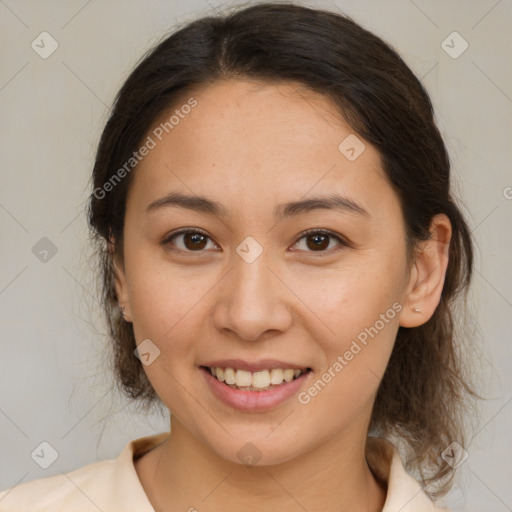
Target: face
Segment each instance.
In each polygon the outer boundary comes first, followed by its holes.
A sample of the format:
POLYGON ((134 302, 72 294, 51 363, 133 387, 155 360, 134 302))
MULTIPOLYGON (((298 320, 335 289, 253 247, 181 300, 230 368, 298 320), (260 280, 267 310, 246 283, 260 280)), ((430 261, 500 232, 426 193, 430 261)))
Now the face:
POLYGON ((355 132, 335 112, 328 100, 291 83, 271 84, 231 80, 198 89, 155 123, 149 135, 156 144, 138 165, 128 193, 124 229, 124 264, 118 268, 117 292, 145 358, 144 370, 160 398, 184 428, 220 456, 237 463, 253 449, 262 463, 282 463, 340 436, 366 436, 371 409, 395 339, 411 279, 406 256, 405 229, 399 202, 382 169, 378 152, 364 140, 345 139, 355 132), (252 389, 236 389, 216 379, 206 368, 221 367, 220 377, 252 389), (179 121, 166 130, 158 129, 178 108, 179 121), (301 370, 300 376, 287 383, 291 373, 278 370, 301 370), (192 108, 181 108, 191 96, 198 103, 192 108), (205 199, 192 201, 178 195, 205 199))

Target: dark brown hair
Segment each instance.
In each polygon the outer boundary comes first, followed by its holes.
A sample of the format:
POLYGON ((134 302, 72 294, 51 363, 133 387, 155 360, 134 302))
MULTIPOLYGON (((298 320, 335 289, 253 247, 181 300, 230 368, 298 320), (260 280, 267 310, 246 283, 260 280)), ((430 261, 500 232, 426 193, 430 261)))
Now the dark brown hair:
POLYGON ((273 3, 255 5, 219 16, 204 17, 178 29, 145 55, 121 88, 99 143, 93 174, 94 191, 89 201, 89 222, 100 253, 104 306, 113 348, 113 362, 120 387, 129 396, 150 404, 159 400, 134 352, 136 346, 132 325, 120 318, 114 284, 113 257, 122 258, 123 226, 127 191, 136 168, 106 190, 105 185, 131 157, 161 114, 177 104, 193 87, 207 85, 219 80, 245 78, 270 82, 293 81, 327 97, 355 131, 379 151, 384 171, 399 197, 406 226, 409 248, 428 238, 430 222, 435 214, 445 213, 453 225, 449 261, 441 301, 430 320, 417 328, 399 328, 393 352, 378 391, 369 428, 383 437, 395 437, 403 442, 408 450, 407 466, 419 470, 424 484, 437 483, 438 492, 428 491, 431 496, 442 495, 450 488, 453 471, 440 457, 440 453, 455 440, 464 446, 463 410, 466 396, 475 396, 466 379, 455 336, 453 311, 454 299, 470 284, 473 256, 471 236, 466 223, 451 194, 449 156, 435 121, 431 102, 425 89, 394 49, 347 17, 337 13, 290 4, 273 3), (110 252, 107 241, 115 242, 115 253, 110 252))

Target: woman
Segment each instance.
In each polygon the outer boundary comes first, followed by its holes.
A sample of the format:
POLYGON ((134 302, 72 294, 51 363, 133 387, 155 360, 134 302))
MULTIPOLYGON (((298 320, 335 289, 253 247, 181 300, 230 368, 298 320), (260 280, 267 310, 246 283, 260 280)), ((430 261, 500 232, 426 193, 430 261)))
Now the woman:
POLYGON ((196 20, 169 36, 144 58, 122 86, 99 144, 94 170, 89 219, 101 255, 105 310, 114 349, 115 371, 125 393, 148 404, 160 401, 170 410, 172 431, 131 441, 116 460, 97 462, 70 473, 23 484, 0 495, 3 510, 121 510, 126 511, 223 510, 424 511, 442 510, 433 500, 447 491, 455 469, 464 458, 463 403, 473 393, 464 379, 454 339, 452 312, 454 298, 470 284, 473 248, 469 230, 451 194, 449 159, 425 89, 393 49, 344 15, 292 5, 260 4, 227 15, 196 20), (419 474, 419 482, 405 471, 405 466, 419 474))

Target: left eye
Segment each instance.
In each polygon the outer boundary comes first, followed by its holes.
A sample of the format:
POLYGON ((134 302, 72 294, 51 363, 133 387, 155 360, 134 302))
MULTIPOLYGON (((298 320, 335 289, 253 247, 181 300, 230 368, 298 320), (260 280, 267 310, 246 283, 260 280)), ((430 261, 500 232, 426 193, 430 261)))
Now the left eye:
POLYGON ((306 252, 331 252, 333 247, 329 248, 331 239, 338 241, 338 246, 334 250, 339 250, 347 245, 340 237, 328 231, 316 230, 310 230, 305 232, 295 245, 298 245, 300 241, 305 240, 306 252))

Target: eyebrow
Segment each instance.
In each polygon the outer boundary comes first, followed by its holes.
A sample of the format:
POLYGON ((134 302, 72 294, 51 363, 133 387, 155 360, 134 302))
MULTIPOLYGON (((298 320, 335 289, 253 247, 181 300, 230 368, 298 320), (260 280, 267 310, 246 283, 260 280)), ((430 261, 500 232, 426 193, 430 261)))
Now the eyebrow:
MULTIPOLYGON (((303 200, 289 202, 277 205, 274 210, 274 217, 280 220, 287 217, 298 215, 321 209, 330 210, 335 210, 348 213, 355 213, 363 216, 370 217, 370 213, 352 199, 336 194, 331 195, 315 197, 303 200)), ((164 207, 176 207, 183 208, 214 216, 223 217, 230 217, 229 211, 220 203, 203 196, 195 195, 188 195, 177 192, 173 192, 165 196, 150 203, 146 209, 146 214, 164 207)))

